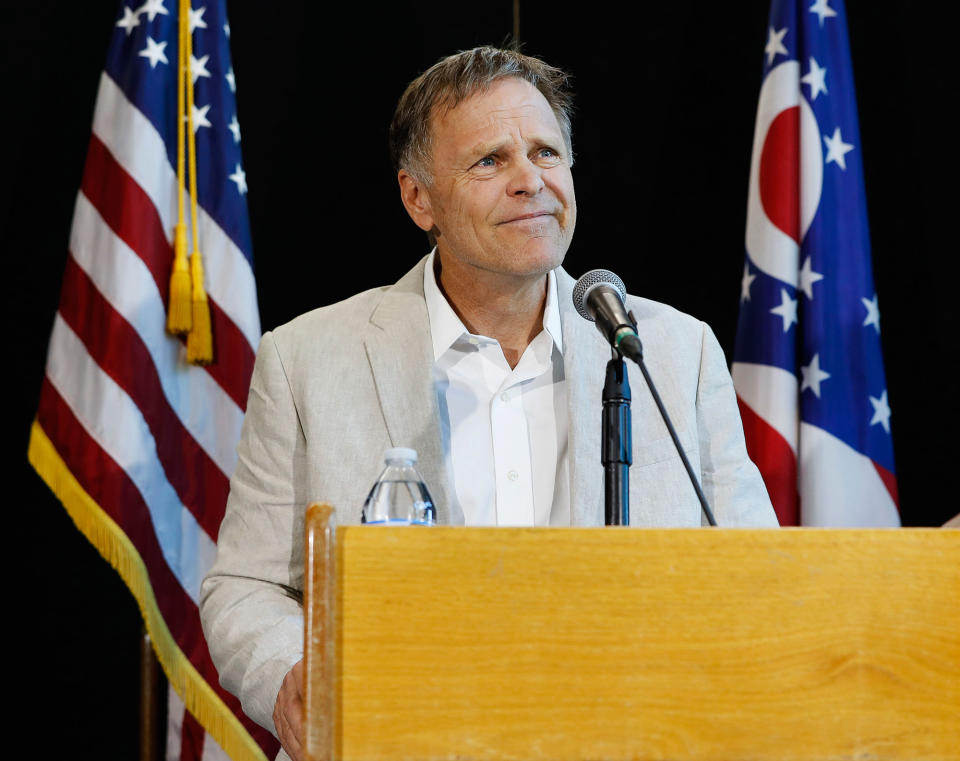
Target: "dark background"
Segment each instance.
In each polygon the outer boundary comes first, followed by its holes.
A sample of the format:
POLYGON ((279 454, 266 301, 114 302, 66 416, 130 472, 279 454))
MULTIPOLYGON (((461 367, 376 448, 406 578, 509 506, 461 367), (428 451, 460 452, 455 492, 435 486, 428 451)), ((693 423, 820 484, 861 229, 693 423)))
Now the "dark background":
MULTIPOLYGON (((14 732, 43 757, 135 758, 140 616, 130 594, 26 463, 26 445, 40 387, 98 83, 119 3, 101 2, 30 4, 3 20, 6 146, 2 217, 8 336, 13 349, 7 360, 13 520, 6 544, 19 550, 26 577, 12 611, 32 677, 23 679, 17 697, 29 710, 14 732)), ((733 3, 558 4, 520 0, 520 36, 526 50, 572 72, 578 99, 574 127, 579 225, 565 266, 574 276, 599 265, 619 272, 632 292, 667 302, 710 323, 730 357, 738 310, 749 164, 768 8, 767 0, 733 3)), ((267 330, 308 309, 399 278, 426 250, 426 240, 404 215, 387 155, 386 129, 396 100, 408 80, 446 53, 480 44, 503 42, 513 30, 512 1, 323 4, 250 0, 229 5, 262 325, 267 330)), ((847 6, 862 132, 855 148, 863 154, 903 521, 907 525, 938 525, 960 509, 950 487, 955 448, 947 434, 957 417, 957 376, 952 367, 955 275, 956 123, 948 113, 957 88, 947 33, 930 10, 897 10, 889 3, 851 2, 847 6)))

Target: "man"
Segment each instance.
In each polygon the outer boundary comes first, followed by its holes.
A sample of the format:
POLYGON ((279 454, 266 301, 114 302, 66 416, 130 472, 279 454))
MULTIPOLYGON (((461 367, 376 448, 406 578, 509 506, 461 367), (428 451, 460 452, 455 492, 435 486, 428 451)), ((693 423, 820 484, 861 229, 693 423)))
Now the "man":
MULTIPOLYGON (((566 75, 536 59, 509 51, 480 48, 445 58, 412 83, 399 102, 390 133, 402 200, 413 221, 436 241, 436 249, 393 287, 373 290, 303 316, 262 337, 229 502, 219 538, 217 562, 202 586, 201 612, 211 652, 225 686, 240 697, 247 714, 276 732, 290 757, 299 758, 301 741, 303 514, 307 503, 321 499, 336 506, 340 522, 358 522, 363 497, 380 470, 382 451, 391 446, 413 446, 420 454, 419 467, 436 501, 440 522, 486 525, 597 525, 603 523, 599 406, 608 348, 593 327, 576 314, 571 303, 572 278, 560 269, 577 221, 566 75)), ((777 525, 759 473, 747 457, 733 389, 720 347, 707 326, 666 306, 630 297, 653 374, 720 525, 777 525)), ((700 505, 640 377, 634 379, 634 462, 631 480, 631 513, 636 526, 700 526, 700 505)))

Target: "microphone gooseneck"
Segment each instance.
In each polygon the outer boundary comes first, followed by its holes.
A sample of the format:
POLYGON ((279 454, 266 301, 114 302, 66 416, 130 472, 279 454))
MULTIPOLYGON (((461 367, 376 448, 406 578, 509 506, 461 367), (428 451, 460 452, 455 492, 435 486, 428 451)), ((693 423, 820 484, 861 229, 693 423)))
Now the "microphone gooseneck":
MULTIPOLYGON (((642 345, 638 336, 635 322, 625 306, 626 290, 622 280, 612 272, 602 269, 595 269, 583 275, 577 282, 573 291, 573 302, 578 313, 587 320, 595 323, 598 329, 612 347, 616 355, 620 354, 634 361, 640 369, 681 460, 700 503, 704 515, 711 526, 717 525, 711 509, 681 444, 675 429, 644 362, 642 345)), ((608 477, 607 492, 608 513, 611 501, 624 499, 624 495, 612 496, 608 477)), ((632 457, 619 457, 621 468, 629 466, 632 457)), ((603 455, 604 465, 607 469, 607 443, 603 455)), ((626 419, 629 425, 629 411, 626 419)), ((627 493, 627 514, 629 509, 627 493)))

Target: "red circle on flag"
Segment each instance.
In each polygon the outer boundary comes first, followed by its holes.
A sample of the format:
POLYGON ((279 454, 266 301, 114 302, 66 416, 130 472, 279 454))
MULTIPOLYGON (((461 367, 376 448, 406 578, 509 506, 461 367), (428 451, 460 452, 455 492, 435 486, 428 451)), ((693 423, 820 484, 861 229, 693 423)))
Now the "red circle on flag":
POLYGON ((772 121, 767 132, 761 154, 759 170, 759 195, 765 214, 774 225, 799 244, 800 240, 800 106, 793 106, 783 110, 772 121))

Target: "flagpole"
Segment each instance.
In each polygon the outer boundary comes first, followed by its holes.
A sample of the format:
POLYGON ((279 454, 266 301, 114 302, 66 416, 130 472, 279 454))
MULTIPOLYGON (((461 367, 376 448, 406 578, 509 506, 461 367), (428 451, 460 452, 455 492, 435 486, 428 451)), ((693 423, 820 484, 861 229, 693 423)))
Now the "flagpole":
POLYGON ((164 724, 162 713, 163 703, 161 699, 161 692, 166 684, 160 665, 153 648, 153 644, 149 634, 144 628, 140 642, 140 693, 139 716, 139 761, 161 761, 164 756, 165 733, 161 730, 164 724))

